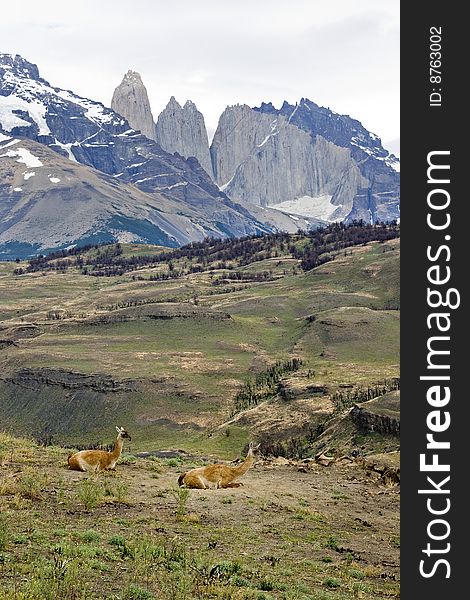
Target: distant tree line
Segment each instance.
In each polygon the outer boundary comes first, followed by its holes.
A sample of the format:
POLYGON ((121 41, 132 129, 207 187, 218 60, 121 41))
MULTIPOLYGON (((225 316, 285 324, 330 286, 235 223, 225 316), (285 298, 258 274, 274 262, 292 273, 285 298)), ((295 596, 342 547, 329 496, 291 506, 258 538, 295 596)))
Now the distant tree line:
MULTIPOLYGON (((400 236, 400 228, 395 222, 391 223, 366 224, 360 220, 348 224, 336 223, 308 232, 301 231, 294 234, 283 232, 224 239, 209 238, 155 254, 144 254, 132 256, 124 256, 121 244, 83 246, 55 252, 30 259, 28 267, 15 269, 15 274, 31 273, 37 271, 52 271, 64 272, 70 267, 75 267, 81 270, 82 274, 92 276, 116 276, 145 267, 163 264, 167 266, 167 270, 150 275, 154 281, 180 278, 188 274, 216 270, 232 270, 259 261, 282 256, 291 256, 299 260, 302 270, 308 271, 334 258, 337 252, 353 246, 362 245, 372 241, 384 242, 400 236)), ((249 281, 257 281, 266 276, 237 271, 226 278, 249 281)))
POLYGON ((239 271, 232 271, 232 272, 220 274, 212 280, 211 285, 216 286, 225 284, 232 281, 238 281, 257 282, 270 281, 275 279, 272 271, 249 272, 239 271))
POLYGON ((399 226, 394 222, 390 224, 366 224, 362 221, 355 221, 349 224, 335 223, 325 228, 318 229, 307 233, 308 242, 300 247, 294 244, 290 245, 289 249, 292 256, 300 260, 301 267, 305 272, 333 259, 337 252, 353 246, 364 245, 372 241, 382 242, 399 237, 399 226))
POLYGON ((335 411, 340 412, 347 408, 351 407, 355 404, 364 402, 383 395, 391 391, 400 389, 400 378, 394 378, 390 380, 385 380, 381 383, 376 384, 372 386, 363 388, 354 388, 346 390, 339 390, 334 393, 331 398, 335 406, 335 411))

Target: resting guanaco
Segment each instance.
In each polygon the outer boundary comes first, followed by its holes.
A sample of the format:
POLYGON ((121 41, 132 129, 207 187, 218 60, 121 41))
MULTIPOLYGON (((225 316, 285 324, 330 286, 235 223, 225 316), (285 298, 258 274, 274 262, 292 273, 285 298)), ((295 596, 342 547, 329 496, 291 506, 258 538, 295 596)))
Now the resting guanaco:
POLYGON ((243 483, 234 480, 246 473, 253 464, 254 460, 254 453, 259 449, 260 445, 255 446, 250 441, 248 453, 244 461, 239 466, 234 467, 223 464, 214 464, 202 467, 195 468, 181 474, 178 479, 178 485, 181 487, 203 489, 212 487, 219 488, 233 488, 242 486, 243 483))
POLYGON ((115 427, 118 433, 114 448, 112 452, 101 450, 85 450, 72 454, 68 458, 69 468, 73 470, 86 471, 114 470, 117 461, 121 455, 124 439, 131 439, 130 435, 121 427, 115 427))

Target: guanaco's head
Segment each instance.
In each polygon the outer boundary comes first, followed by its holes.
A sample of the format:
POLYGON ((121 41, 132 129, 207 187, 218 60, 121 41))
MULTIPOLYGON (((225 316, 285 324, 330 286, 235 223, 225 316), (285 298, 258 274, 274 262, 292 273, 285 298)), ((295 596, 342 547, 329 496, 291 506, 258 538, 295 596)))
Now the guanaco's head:
POLYGON ((131 437, 124 428, 116 426, 116 430, 118 433, 118 437, 122 439, 127 439, 131 440, 131 437))
POLYGON ((249 455, 253 455, 257 454, 259 450, 261 445, 260 443, 256 445, 255 446, 253 442, 250 442, 249 445, 248 453, 249 455))

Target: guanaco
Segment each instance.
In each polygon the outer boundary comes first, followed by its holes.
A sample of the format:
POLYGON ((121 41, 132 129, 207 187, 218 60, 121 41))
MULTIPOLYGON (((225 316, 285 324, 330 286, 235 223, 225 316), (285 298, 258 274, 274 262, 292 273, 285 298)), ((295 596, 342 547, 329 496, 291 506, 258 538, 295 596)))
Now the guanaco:
POLYGON ((239 465, 234 467, 223 464, 214 464, 202 467, 195 468, 181 474, 178 479, 178 485, 181 487, 201 489, 206 489, 211 487, 220 488, 234 488, 242 486, 244 484, 234 480, 246 473, 253 464, 254 460, 254 453, 259 449, 260 445, 255 446, 250 441, 248 452, 244 461, 239 465))
POLYGON ((115 470, 115 466, 121 454, 123 445, 125 439, 131 440, 131 436, 121 427, 115 427, 118 433, 114 447, 112 452, 101 450, 85 450, 69 455, 68 460, 69 469, 83 471, 90 471, 115 470))

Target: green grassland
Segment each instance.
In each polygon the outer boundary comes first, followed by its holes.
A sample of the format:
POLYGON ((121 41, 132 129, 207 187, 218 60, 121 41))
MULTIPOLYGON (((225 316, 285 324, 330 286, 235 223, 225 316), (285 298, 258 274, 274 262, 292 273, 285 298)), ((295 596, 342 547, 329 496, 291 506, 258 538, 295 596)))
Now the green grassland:
MULTIPOLYGON (((15 263, 0 263, 0 337, 15 342, 0 349, 0 415, 7 428, 24 434, 37 432, 49 425, 58 441, 76 443, 108 439, 118 421, 134 432, 136 450, 171 446, 189 450, 211 448, 223 455, 232 455, 251 434, 248 430, 228 439, 222 434, 206 437, 230 415, 234 397, 243 383, 276 361, 296 356, 303 360, 302 371, 314 371, 317 382, 334 386, 345 384, 367 386, 399 374, 399 240, 382 243, 374 242, 339 252, 334 260, 305 273, 298 267, 298 261, 287 254, 249 264, 236 270, 253 273, 270 271, 272 280, 259 282, 226 281, 212 286, 214 278, 228 273, 223 269, 189 274, 179 279, 149 281, 151 274, 168 268, 164 265, 140 268, 120 276, 94 277, 83 275, 76 269, 14 275, 15 263), (112 392, 46 384, 22 388, 14 378, 24 369, 39 371, 47 369, 110 377, 116 381, 133 380, 130 389, 112 392), (37 335, 27 337, 18 334, 22 327, 35 325, 37 335)), ((161 247, 123 246, 124 256, 162 252, 161 247)), ((181 258, 174 268, 186 267, 192 262, 181 258)))

